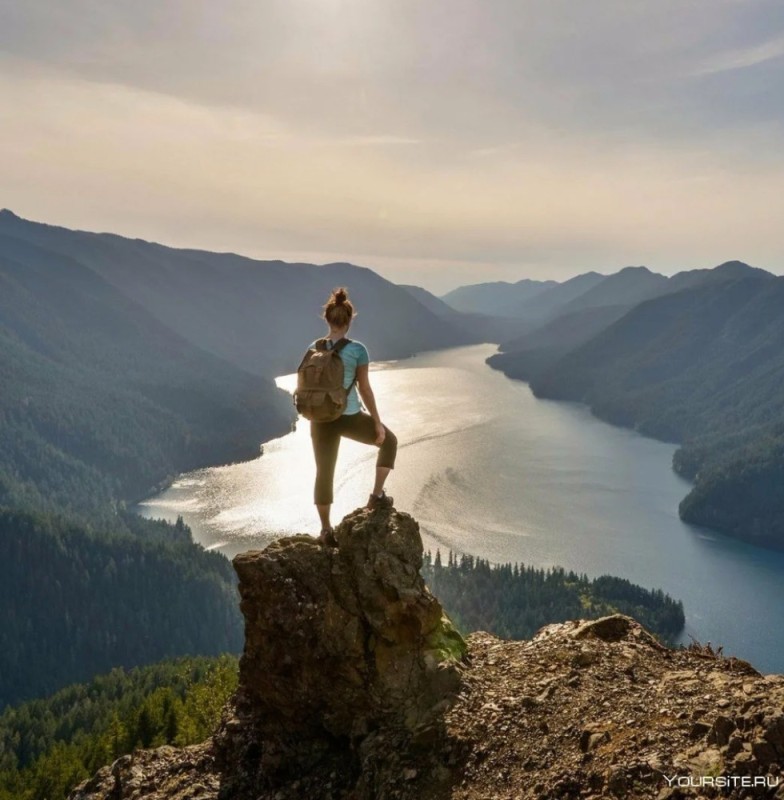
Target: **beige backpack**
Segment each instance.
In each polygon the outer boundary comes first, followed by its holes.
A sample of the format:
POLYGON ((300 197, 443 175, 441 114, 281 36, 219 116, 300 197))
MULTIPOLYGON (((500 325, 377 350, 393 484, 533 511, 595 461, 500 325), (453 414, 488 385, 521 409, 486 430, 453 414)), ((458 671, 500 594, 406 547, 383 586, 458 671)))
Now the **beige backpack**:
POLYGON ((343 387, 344 373, 344 364, 339 352, 352 341, 344 337, 335 344, 332 349, 327 349, 327 339, 320 339, 315 342, 315 346, 307 350, 297 370, 297 388, 294 394, 294 402, 298 412, 306 419, 316 422, 329 422, 338 419, 346 409, 348 396, 356 381, 356 377, 348 389, 343 387))

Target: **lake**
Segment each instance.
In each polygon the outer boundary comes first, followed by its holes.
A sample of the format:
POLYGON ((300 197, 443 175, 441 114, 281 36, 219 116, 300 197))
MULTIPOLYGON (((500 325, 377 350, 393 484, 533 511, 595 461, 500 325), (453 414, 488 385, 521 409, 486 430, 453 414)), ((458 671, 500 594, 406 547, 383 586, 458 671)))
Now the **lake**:
MULTIPOLYGON (((371 379, 383 419, 399 438, 397 465, 386 484, 397 508, 418 518, 426 549, 470 553, 497 563, 519 562, 539 567, 559 566, 593 577, 610 573, 649 588, 659 588, 684 602, 687 624, 681 640, 688 645, 691 636, 752 662, 761 672, 784 672, 784 634, 779 623, 784 601, 784 553, 762 549, 680 521, 676 508, 690 486, 670 469, 674 447, 601 422, 580 405, 536 399, 526 383, 512 380, 483 363, 496 349, 490 344, 424 353, 403 361, 371 364, 371 379)), ((320 528, 312 501, 314 469, 308 421, 300 421, 292 433, 264 444, 263 455, 254 461, 194 471, 181 476, 165 491, 138 506, 142 515, 170 519, 182 515, 198 542, 231 556, 295 532, 318 533, 320 528)), ((343 439, 336 473, 333 521, 365 502, 371 486, 376 449, 343 439)), ((278 378, 281 388, 293 389, 295 375, 278 378)))

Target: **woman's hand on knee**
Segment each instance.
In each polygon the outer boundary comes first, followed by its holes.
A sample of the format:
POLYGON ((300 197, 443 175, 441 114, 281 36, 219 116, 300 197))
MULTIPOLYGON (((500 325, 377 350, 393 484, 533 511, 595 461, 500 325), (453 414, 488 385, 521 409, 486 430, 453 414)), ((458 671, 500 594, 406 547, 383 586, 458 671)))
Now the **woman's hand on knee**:
POLYGON ((375 423, 376 438, 374 444, 379 446, 383 444, 386 435, 386 431, 383 424, 377 420, 375 423))

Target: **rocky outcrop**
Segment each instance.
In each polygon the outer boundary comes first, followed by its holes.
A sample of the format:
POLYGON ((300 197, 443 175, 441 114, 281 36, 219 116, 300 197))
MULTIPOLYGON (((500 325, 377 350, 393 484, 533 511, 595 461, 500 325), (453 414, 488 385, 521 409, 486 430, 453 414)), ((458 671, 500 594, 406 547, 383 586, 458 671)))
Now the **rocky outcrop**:
POLYGON ((223 767, 234 792, 255 797, 259 790, 282 785, 327 763, 362 797, 376 797, 375 787, 388 767, 389 747, 401 750, 432 745, 443 734, 443 714, 458 694, 467 647, 420 576, 423 551, 417 523, 409 515, 389 510, 372 512, 362 509, 347 516, 335 530, 339 548, 323 547, 306 535, 284 538, 259 551, 244 553, 234 559, 246 628, 246 644, 240 664, 240 685, 231 714, 216 738, 223 767))
POLYGON ((215 735, 202 745, 178 750, 168 747, 121 758, 71 795, 76 800, 485 800, 715 797, 784 799, 784 780, 778 784, 784 762, 784 675, 761 676, 749 663, 699 647, 675 650, 663 646, 634 620, 623 615, 548 625, 529 641, 502 641, 486 633, 473 633, 464 643, 419 577, 422 549, 416 522, 405 513, 356 511, 336 529, 340 548, 326 549, 307 536, 294 536, 235 559, 246 622, 246 647, 241 663, 240 687, 215 735))
POLYGON ((482 632, 467 637, 472 660, 459 701, 446 717, 447 733, 463 745, 450 800, 481 800, 573 798, 624 798, 666 800, 681 798, 784 798, 784 779, 778 784, 784 759, 784 675, 762 676, 746 661, 718 656, 708 648, 672 649, 663 646, 634 620, 619 614, 592 621, 572 621, 544 627, 529 641, 503 641, 482 632))

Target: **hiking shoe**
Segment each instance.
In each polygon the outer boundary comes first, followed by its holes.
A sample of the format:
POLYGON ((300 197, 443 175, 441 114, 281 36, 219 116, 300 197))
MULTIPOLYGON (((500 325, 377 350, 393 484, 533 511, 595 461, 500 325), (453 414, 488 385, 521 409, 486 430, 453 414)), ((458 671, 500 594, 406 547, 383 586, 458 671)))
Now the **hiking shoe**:
POLYGON ((384 508, 389 508, 393 507, 393 498, 387 495, 384 491, 380 497, 370 493, 366 509, 373 510, 384 508))
POLYGON ((338 548, 338 542, 334 534, 334 529, 331 527, 322 529, 317 541, 322 545, 338 548))

